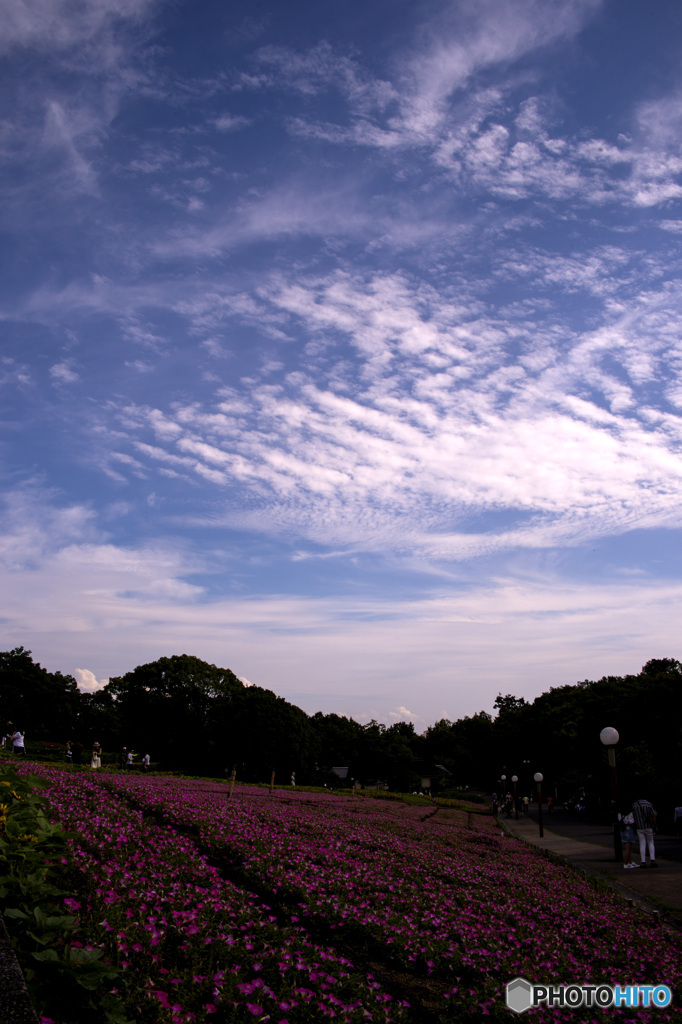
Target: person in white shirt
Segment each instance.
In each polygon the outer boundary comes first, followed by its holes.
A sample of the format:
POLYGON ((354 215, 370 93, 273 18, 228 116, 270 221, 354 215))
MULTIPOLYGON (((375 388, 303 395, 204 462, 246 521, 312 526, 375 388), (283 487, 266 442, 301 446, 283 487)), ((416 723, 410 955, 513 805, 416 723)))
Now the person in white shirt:
POLYGON ((640 867, 646 867, 646 855, 648 850, 651 868, 657 867, 655 855, 654 834, 656 827, 656 812, 650 801, 643 799, 633 802, 632 811, 640 847, 640 867))
POLYGON ((18 728, 11 737, 13 748, 13 754, 18 755, 25 756, 25 749, 24 744, 25 736, 18 728))

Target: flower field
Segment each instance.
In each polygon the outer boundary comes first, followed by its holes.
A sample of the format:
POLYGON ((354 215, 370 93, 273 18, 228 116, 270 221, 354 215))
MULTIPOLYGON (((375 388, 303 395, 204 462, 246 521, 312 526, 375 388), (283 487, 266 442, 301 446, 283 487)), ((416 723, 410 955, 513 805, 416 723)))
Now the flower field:
MULTIPOLYGON (((554 864, 517 841, 502 837, 490 817, 337 795, 238 787, 228 800, 226 784, 125 774, 99 775, 41 767, 40 772, 52 782, 48 798, 70 836, 72 858, 82 871, 82 889, 66 908, 79 917, 83 947, 103 948, 107 960, 121 969, 119 995, 132 1021, 154 1023, 261 1021, 284 1024, 309 1021, 442 1022, 483 1018, 511 1020, 504 1003, 504 984, 519 974, 534 982, 665 983, 679 993, 682 970, 680 934, 625 906, 613 893, 598 891, 570 870, 554 864)), ((603 1010, 530 1010, 528 1021, 604 1021, 603 1010)), ((640 1022, 674 1020, 680 1010, 607 1010, 608 1018, 640 1022)))

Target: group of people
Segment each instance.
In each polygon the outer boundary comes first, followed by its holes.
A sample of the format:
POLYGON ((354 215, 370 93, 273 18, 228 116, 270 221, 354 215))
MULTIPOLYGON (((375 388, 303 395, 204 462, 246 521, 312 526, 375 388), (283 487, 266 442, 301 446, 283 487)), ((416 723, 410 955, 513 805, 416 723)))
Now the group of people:
MULTIPOLYGON (((135 755, 133 751, 123 747, 119 755, 119 768, 123 769, 133 767, 135 755)), ((143 757, 141 762, 144 770, 148 771, 151 763, 149 753, 146 753, 143 757)))
MULTIPOLYGON (((133 751, 128 751, 125 747, 120 751, 118 762, 120 769, 131 768, 134 764, 134 757, 136 756, 133 751)), ((101 768, 102 749, 100 744, 96 741, 93 745, 91 760, 91 769, 97 769, 101 768)), ((142 759, 142 766, 145 771, 149 770, 151 761, 148 752, 142 759)))
MULTIPOLYGON (((68 740, 66 744, 65 754, 65 758, 68 764, 80 764, 83 751, 83 744, 79 741, 68 740)), ((92 749, 90 761, 90 767, 96 769, 101 767, 101 761, 102 749, 99 743, 95 741, 92 749)))
MULTIPOLYGON (((9 748, 16 755, 25 756, 25 733, 15 727, 9 720, 0 739, 0 745, 3 750, 9 748)), ((68 764, 80 763, 84 745, 78 741, 69 740, 66 744, 65 758, 68 764)), ((89 765, 93 769, 100 769, 102 762, 102 749, 99 741, 94 741, 89 765)), ((133 766, 135 754, 124 747, 119 756, 119 768, 128 768, 133 766)), ((146 753, 142 759, 142 766, 145 771, 149 770, 151 763, 150 754, 146 753)), ((292 775, 292 785, 294 783, 292 775)))
POLYGON ((2 749, 11 749, 14 755, 25 756, 25 734, 19 728, 15 728, 12 722, 8 721, 6 724, 5 731, 1 739, 1 743, 2 749))
POLYGON ((657 867, 655 855, 654 833, 656 829, 657 813, 649 800, 635 800, 631 807, 625 806, 618 816, 620 824, 620 833, 623 852, 623 865, 625 869, 645 868, 647 864, 647 852, 649 859, 649 866, 653 868, 657 867), (632 859, 632 847, 635 841, 635 832, 639 841, 640 863, 635 863, 632 859))
MULTIPOLYGON (((528 815, 531 799, 530 795, 517 796, 515 805, 513 793, 507 792, 502 796, 501 807, 497 792, 492 794, 492 812, 495 817, 502 812, 509 818, 513 817, 516 812, 528 815)), ((553 802, 552 797, 547 798, 547 808, 549 813, 551 813, 553 802)))

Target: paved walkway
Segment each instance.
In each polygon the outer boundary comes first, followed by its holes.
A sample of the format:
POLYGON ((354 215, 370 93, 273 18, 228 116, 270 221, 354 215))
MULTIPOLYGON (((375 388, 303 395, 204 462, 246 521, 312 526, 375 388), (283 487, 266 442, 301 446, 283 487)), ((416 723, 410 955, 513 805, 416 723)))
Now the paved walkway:
MULTIPOLYGON (((556 826, 553 816, 544 816, 544 837, 540 839, 538 821, 522 815, 518 820, 499 817, 500 825, 518 838, 542 849, 550 850, 581 870, 600 876, 626 898, 631 899, 651 912, 658 910, 664 918, 682 926, 682 862, 672 858, 678 853, 679 841, 661 842, 657 850, 657 868, 624 870, 622 862, 615 862, 612 835, 608 826, 579 822, 571 834, 560 835, 558 829, 566 833, 571 833, 571 824, 565 824, 557 814, 556 826), (660 856, 664 852, 668 853, 671 859, 660 856)), ((633 845, 633 860, 639 862, 638 844, 633 845)))

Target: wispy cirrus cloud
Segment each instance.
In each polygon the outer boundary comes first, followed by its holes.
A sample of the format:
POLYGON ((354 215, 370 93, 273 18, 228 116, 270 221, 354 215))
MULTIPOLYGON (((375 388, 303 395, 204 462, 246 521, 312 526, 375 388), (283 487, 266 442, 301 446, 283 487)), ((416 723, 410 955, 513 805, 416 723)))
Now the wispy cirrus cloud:
POLYGON ((2 39, 0 51, 7 51, 19 47, 32 47, 47 51, 52 50, 66 50, 76 46, 80 46, 125 21, 137 22, 149 12, 156 0, 87 0, 75 7, 66 0, 2 0, 0 7, 3 25, 2 39))
POLYGON ((449 102, 456 91, 462 89, 476 73, 491 67, 508 65, 526 54, 575 35, 600 8, 602 0, 578 0, 560 5, 549 5, 533 0, 517 0, 502 7, 493 0, 477 3, 468 1, 443 7, 440 13, 422 25, 420 42, 406 59, 403 82, 400 127, 419 137, 432 139, 449 114, 449 102))
POLYGON ((391 82, 371 79, 355 62, 325 46, 301 55, 279 49, 262 53, 276 78, 260 82, 260 86, 285 83, 315 97, 322 88, 338 88, 346 104, 346 116, 336 122, 317 119, 312 112, 288 117, 288 129, 297 136, 340 145, 381 150, 387 155, 411 151, 448 175, 458 188, 476 195, 487 193, 502 200, 547 199, 555 201, 578 201, 586 205, 622 204, 641 210, 682 197, 679 178, 682 167, 676 145, 680 103, 676 94, 640 105, 630 113, 636 140, 621 134, 614 139, 560 133, 561 112, 555 98, 541 93, 517 100, 518 80, 510 70, 520 58, 573 38, 600 9, 600 0, 553 5, 520 0, 501 9, 498 4, 457 3, 423 21, 410 49, 394 64, 391 82), (499 71, 498 85, 477 85, 476 77, 494 67, 499 71))
POLYGON ((6 216, 11 224, 28 210, 42 209, 48 225, 58 216, 57 203, 43 205, 46 193, 66 204, 81 196, 99 197, 102 149, 123 97, 149 82, 150 71, 144 49, 149 33, 156 0, 125 0, 121 4, 102 0, 87 0, 77 6, 61 0, 19 0, 15 3, 0 0, 3 29, 0 45, 7 80, 11 83, 12 116, 4 119, 0 131, 0 166, 9 168, 8 187, 4 188, 6 216), (69 87, 76 77, 88 83, 86 88, 69 87), (20 182, 12 169, 23 168, 20 182))

